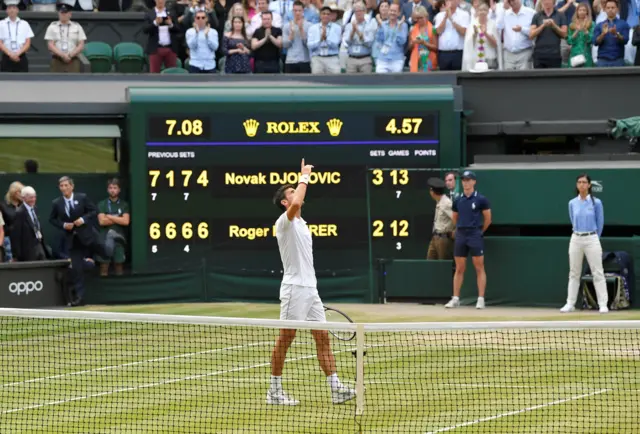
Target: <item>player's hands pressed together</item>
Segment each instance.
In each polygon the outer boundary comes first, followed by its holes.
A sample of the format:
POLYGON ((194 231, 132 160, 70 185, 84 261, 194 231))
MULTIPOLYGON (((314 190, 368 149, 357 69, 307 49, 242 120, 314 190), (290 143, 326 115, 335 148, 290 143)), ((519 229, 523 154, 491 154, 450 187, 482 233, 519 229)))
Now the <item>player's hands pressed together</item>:
POLYGON ((63 226, 65 230, 69 231, 73 230, 74 226, 74 223, 64 223, 63 226))

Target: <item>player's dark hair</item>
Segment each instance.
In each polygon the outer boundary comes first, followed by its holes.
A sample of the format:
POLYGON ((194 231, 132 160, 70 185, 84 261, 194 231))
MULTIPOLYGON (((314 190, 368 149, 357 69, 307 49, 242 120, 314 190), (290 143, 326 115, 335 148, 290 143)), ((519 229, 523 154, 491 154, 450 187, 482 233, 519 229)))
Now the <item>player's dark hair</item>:
MULTIPOLYGON (((588 194, 591 196, 592 204, 595 205, 595 198, 592 192, 592 187, 591 180, 590 176, 586 173, 581 173, 583 174, 578 175, 576 179, 576 182, 582 178, 584 178, 588 181, 589 185, 588 194)), ((576 195, 579 195, 579 191, 577 187, 576 188, 576 195)))
POLYGON ((617 9, 618 7, 619 9, 619 2, 616 0, 606 0, 604 4, 605 8, 608 3, 614 3, 617 9))
POLYGON ((295 2, 294 0, 293 6, 299 6, 303 8, 304 10, 304 5, 301 0, 296 0, 295 2))
POLYGON ((279 209, 283 211, 283 212, 286 211, 286 207, 283 206, 281 202, 286 198, 285 192, 290 188, 296 188, 296 186, 292 184, 285 184, 278 188, 278 189, 274 195, 273 200, 274 205, 276 205, 279 209))
POLYGON ((458 173, 453 171, 450 171, 445 174, 445 178, 450 175, 453 175, 454 176, 454 180, 457 180, 458 176, 458 173))
POLYGON ((24 162, 24 165, 26 173, 38 173, 38 170, 39 166, 38 162, 34 160, 29 159, 24 162))
POLYGON ((121 188, 120 180, 117 178, 116 177, 109 179, 107 182, 107 186, 114 185, 119 186, 117 187, 121 188))

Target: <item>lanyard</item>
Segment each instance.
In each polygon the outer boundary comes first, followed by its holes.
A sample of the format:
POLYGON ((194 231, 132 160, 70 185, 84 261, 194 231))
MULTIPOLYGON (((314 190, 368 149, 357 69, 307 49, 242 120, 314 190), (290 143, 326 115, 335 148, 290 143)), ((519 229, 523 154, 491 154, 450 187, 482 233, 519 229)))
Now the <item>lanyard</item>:
MULTIPOLYGON (((112 201, 109 199, 107 199, 107 202, 108 214, 112 214, 112 201)), ((118 205, 120 204, 120 200, 119 198, 116 202, 116 205, 118 205)))
POLYGON ((69 40, 70 28, 70 24, 66 24, 64 25, 67 29, 67 37, 65 38, 63 38, 63 34, 62 29, 63 25, 61 24, 59 24, 60 39, 63 40, 67 41, 69 40))
POLYGON ((11 30, 10 21, 7 21, 7 25, 9 34, 9 37, 12 42, 17 42, 19 26, 20 21, 16 21, 16 29, 15 40, 11 35, 11 30))
POLYGON ((385 31, 385 45, 389 45, 393 44, 396 38, 396 34, 399 26, 400 26, 399 22, 396 22, 396 24, 393 30, 390 24, 391 23, 387 23, 387 30, 389 30, 389 34, 387 37, 387 31, 385 31))

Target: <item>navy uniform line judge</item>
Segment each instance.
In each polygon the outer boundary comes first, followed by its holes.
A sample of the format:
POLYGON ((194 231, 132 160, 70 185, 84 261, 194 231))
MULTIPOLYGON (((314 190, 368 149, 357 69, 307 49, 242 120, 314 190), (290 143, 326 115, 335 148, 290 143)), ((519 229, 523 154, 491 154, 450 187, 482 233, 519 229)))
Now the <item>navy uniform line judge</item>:
POLYGON ((459 299, 468 255, 471 254, 472 260, 477 276, 478 296, 476 308, 481 309, 485 307, 486 274, 484 263, 484 242, 483 235, 490 225, 492 218, 489 200, 475 189, 476 181, 476 173, 466 169, 461 175, 463 190, 462 195, 453 203, 453 220, 456 226, 454 249, 455 271, 453 283, 453 297, 444 307, 449 308, 454 308, 460 305, 459 299))
POLYGON ((18 17, 20 0, 5 0, 7 17, 0 22, 0 51, 2 51, 2 57, 0 61, 0 71, 5 72, 28 72, 28 61, 26 53, 28 52, 31 46, 31 39, 35 36, 28 22, 18 17))
POLYGON ((427 182, 430 189, 430 195, 436 203, 433 227, 431 240, 429 244, 427 255, 427 260, 449 260, 452 258, 453 234, 455 227, 453 220, 452 200, 445 194, 446 190, 446 182, 438 178, 430 178, 427 182))
POLYGON ((604 216, 603 205, 600 199, 593 197, 591 179, 588 174, 580 174, 576 180, 576 188, 577 196, 569 201, 569 215, 572 226, 573 232, 569 246, 569 257, 570 267, 567 302, 561 309, 561 312, 566 313, 574 311, 578 295, 583 268, 583 260, 586 255, 591 272, 598 302, 600 313, 608 313, 608 295, 602 260, 602 250, 600 239, 604 224, 604 216))

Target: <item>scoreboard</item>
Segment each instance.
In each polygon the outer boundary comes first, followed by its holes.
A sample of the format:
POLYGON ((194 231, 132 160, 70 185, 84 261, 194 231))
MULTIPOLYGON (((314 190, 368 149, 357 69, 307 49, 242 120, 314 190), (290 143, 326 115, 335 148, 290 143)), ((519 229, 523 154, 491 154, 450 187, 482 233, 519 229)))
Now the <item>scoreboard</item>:
MULTIPOLYGON (((455 133, 442 134, 443 127, 451 131, 453 110, 447 89, 349 88, 328 87, 292 89, 179 89, 130 89, 130 131, 133 221, 133 270, 170 270, 196 268, 204 260, 213 267, 236 269, 279 267, 279 259, 274 225, 281 212, 271 201, 279 185, 298 183, 301 158, 314 167, 302 213, 313 236, 316 269, 328 269, 368 267, 375 258, 424 258, 431 234, 434 204, 428 193, 427 178, 441 175, 444 146, 454 146, 455 133)), ((455 153, 445 152, 445 159, 456 159, 455 153)))

